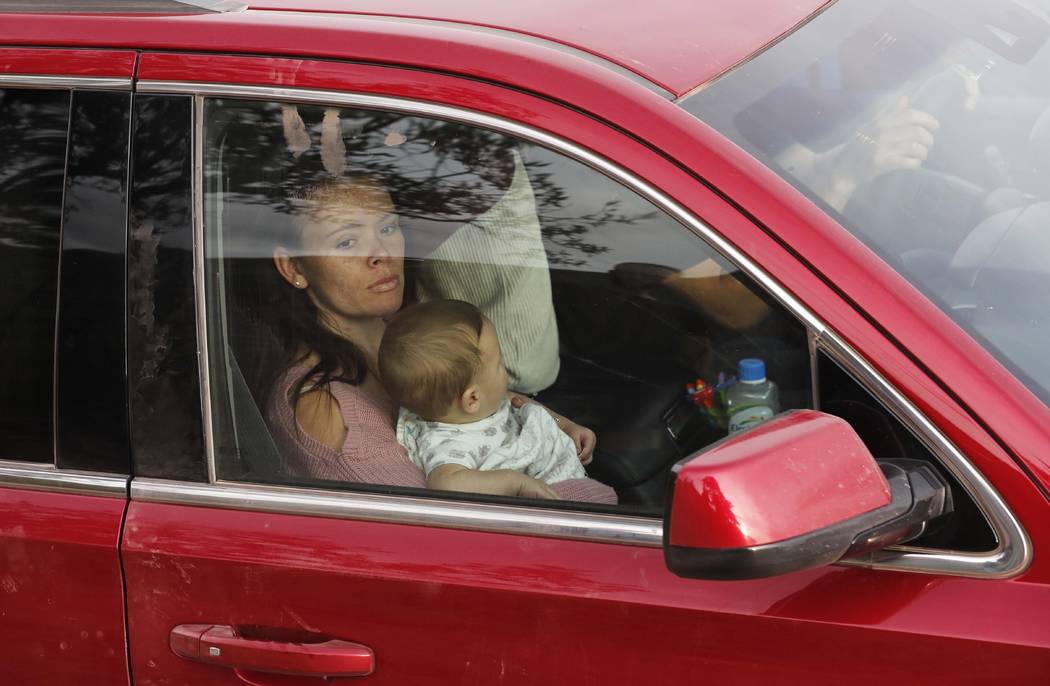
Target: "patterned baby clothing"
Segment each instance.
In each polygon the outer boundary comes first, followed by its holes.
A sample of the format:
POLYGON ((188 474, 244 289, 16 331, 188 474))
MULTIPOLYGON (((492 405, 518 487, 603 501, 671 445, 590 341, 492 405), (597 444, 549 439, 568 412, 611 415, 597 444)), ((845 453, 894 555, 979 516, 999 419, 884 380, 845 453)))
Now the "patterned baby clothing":
POLYGON ((398 441, 406 448, 410 458, 428 475, 433 469, 445 464, 458 464, 474 470, 512 469, 549 484, 586 476, 572 439, 564 433, 546 410, 539 405, 528 403, 515 409, 508 400, 504 400, 494 414, 476 422, 461 424, 427 421, 404 408, 400 410, 396 431, 398 441))

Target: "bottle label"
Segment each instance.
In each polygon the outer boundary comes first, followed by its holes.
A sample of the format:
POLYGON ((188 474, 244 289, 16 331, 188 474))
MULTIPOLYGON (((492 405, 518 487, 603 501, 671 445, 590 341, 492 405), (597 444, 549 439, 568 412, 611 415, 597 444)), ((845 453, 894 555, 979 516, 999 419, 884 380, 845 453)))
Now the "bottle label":
POLYGON ((765 405, 754 405, 741 407, 734 412, 729 419, 729 433, 733 433, 741 431, 772 417, 774 413, 770 407, 765 405))

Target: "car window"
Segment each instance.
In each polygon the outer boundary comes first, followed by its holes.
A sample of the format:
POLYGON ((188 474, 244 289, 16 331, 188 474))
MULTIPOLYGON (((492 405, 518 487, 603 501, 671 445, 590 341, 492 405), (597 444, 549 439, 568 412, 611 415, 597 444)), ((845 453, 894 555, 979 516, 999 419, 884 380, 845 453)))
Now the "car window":
POLYGON ((819 409, 823 412, 841 417, 849 423, 876 459, 897 459, 920 460, 934 466, 943 479, 949 484, 953 505, 951 517, 923 536, 909 543, 909 546, 973 552, 989 551, 995 549, 997 542, 994 532, 970 491, 962 485, 950 469, 945 468, 926 444, 910 431, 877 399, 822 350, 817 357, 817 368, 819 409))
POLYGON ((846 228, 898 270, 1002 362, 1045 403, 1050 404, 1050 369, 1044 343, 1050 331, 1050 255, 1044 229, 1050 209, 1046 160, 1050 144, 1050 95, 1045 74, 1050 64, 1050 4, 1042 0, 876 1, 849 0, 835 3, 809 23, 726 77, 684 100, 683 107, 731 138, 829 211, 846 228))
POLYGON ((0 342, 0 459, 52 462, 54 458, 53 405, 56 311, 63 191, 70 103, 69 91, 0 89, 0 155, 5 162, 0 167, 0 264, 5 284, 0 295, 0 322, 4 322, 0 342))
MULTIPOLYGON (((655 510, 661 506, 670 465, 727 433, 715 386, 734 377, 739 359, 758 358, 779 390, 778 410, 811 406, 809 358, 805 328, 697 236, 619 183, 557 152, 489 130, 394 112, 209 98, 204 105, 204 216, 209 366, 217 475, 220 479, 378 488, 423 487, 422 471, 452 464, 475 470, 516 469, 563 481, 580 480, 584 488, 557 491, 563 499, 611 505, 601 489, 612 487, 619 506, 655 510), (452 299, 476 305, 497 334, 507 385, 558 414, 534 428, 524 419, 507 436, 461 439, 462 425, 449 434, 433 433, 458 423, 440 413, 454 404, 421 410, 442 385, 416 368, 450 361, 468 343, 458 340, 437 352, 421 348, 442 333, 425 327, 438 310, 434 302, 452 299), (585 476, 578 464, 559 477, 532 464, 547 447, 570 421, 593 429, 598 445, 585 476), (366 351, 378 340, 371 328, 391 320, 382 352, 389 364, 382 382, 366 351), (395 392, 413 410, 400 412, 388 397, 403 372, 410 380, 395 392), (395 358, 392 339, 409 340, 407 357, 395 358), (419 315, 393 314, 409 304, 419 315)), ((481 347, 481 328, 471 336, 481 347)))
POLYGON ((192 187, 192 140, 193 102, 189 96, 141 94, 135 94, 133 118, 132 180, 129 190, 127 269, 127 375, 131 449, 136 476, 207 481, 198 356, 197 318, 194 282, 192 187))
POLYGON ((73 92, 63 208, 61 245, 62 249, 55 371, 56 464, 57 468, 125 473, 129 470, 126 351, 124 333, 126 318, 126 260, 130 109, 132 97, 129 92, 80 89, 73 92))

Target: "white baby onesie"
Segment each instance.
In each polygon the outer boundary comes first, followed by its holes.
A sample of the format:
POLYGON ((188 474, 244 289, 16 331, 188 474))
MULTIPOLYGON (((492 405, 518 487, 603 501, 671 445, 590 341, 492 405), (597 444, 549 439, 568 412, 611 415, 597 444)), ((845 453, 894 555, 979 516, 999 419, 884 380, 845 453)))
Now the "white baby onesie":
POLYGON ((474 470, 512 469, 549 484, 586 476, 574 443, 558 426, 550 414, 539 405, 527 404, 515 409, 508 400, 504 400, 495 413, 488 418, 465 424, 457 424, 427 421, 404 408, 400 410, 397 426, 397 439, 407 450, 413 462, 428 475, 434 469, 445 464, 458 464, 474 470))

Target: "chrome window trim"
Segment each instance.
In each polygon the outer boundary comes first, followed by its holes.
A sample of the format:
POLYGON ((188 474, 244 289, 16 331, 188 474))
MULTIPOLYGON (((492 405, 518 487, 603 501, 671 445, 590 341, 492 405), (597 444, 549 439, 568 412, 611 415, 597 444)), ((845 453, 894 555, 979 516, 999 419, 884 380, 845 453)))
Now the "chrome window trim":
POLYGON ((132 82, 131 78, 89 77, 78 77, 9 74, 0 74, 0 87, 7 86, 44 89, 95 89, 118 90, 131 90, 132 82))
POLYGON ((1031 563, 1033 554, 1030 540, 1023 528, 996 490, 949 439, 906 398, 841 338, 831 331, 825 331, 817 340, 818 347, 855 375, 859 383, 876 397, 895 417, 920 438, 974 500, 995 534, 998 544, 994 550, 986 553, 968 553, 900 546, 878 551, 867 557, 842 561, 846 564, 876 568, 951 575, 977 576, 984 578, 1008 578, 1023 573, 1031 563))
POLYGON ((421 497, 251 484, 223 481, 210 484, 135 478, 131 483, 131 499, 141 501, 346 519, 569 539, 596 542, 661 547, 662 525, 660 520, 647 517, 577 512, 497 504, 449 501, 421 497))
MULTIPOLYGON (((669 214, 739 267, 801 321, 818 346, 846 368, 929 447, 980 507, 997 537, 998 547, 991 552, 969 553, 906 547, 892 547, 868 558, 849 560, 845 564, 892 570, 984 578, 1009 578, 1023 573, 1031 563, 1032 547, 1026 532, 994 488, 945 435, 867 361, 750 258, 668 196, 621 167, 587 149, 543 131, 499 117, 450 106, 386 96, 316 90, 170 81, 139 81, 138 88, 143 92, 193 94, 200 106, 206 96, 324 104, 387 110, 480 126, 546 146, 615 179, 669 214)), ((282 508, 271 511, 405 522, 437 526, 484 526, 484 530, 564 537, 562 524, 545 528, 542 510, 511 506, 487 506, 339 491, 329 492, 293 488, 234 485, 213 480, 210 485, 186 485, 150 480, 138 488, 132 483, 132 497, 147 500, 172 498, 163 502, 180 502, 178 492, 203 504, 241 509, 282 508), (465 517, 464 512, 484 513, 497 521, 487 522, 476 513, 465 517), (346 498, 351 504, 344 508, 338 504, 346 498), (279 497, 269 491, 280 488, 279 497)), ((647 546, 660 545, 661 521, 649 518, 655 528, 642 534, 616 515, 557 512, 557 521, 591 526, 604 521, 603 537, 626 525, 616 542, 647 546)), ((209 471, 214 472, 209 388, 202 385, 202 403, 205 408, 209 471)), ((193 242, 200 254, 195 281, 198 292, 203 293, 203 221, 193 242)), ((198 115, 193 131, 201 141, 203 123, 198 115)), ((206 346, 199 350, 202 368, 208 365, 206 346)), ((198 311, 199 336, 206 324, 198 311)), ((200 160, 194 160, 195 173, 201 173, 200 160)), ((204 205, 199 192, 195 202, 204 205)))
POLYGON ((0 488, 8 488, 38 490, 83 495, 127 498, 129 477, 124 475, 67 470, 60 470, 49 464, 38 464, 5 460, 0 460, 0 488))
POLYGON ((812 408, 819 411, 821 407, 820 389, 818 369, 818 361, 819 341, 818 334, 811 329, 807 329, 807 350, 810 367, 811 398, 812 408))

